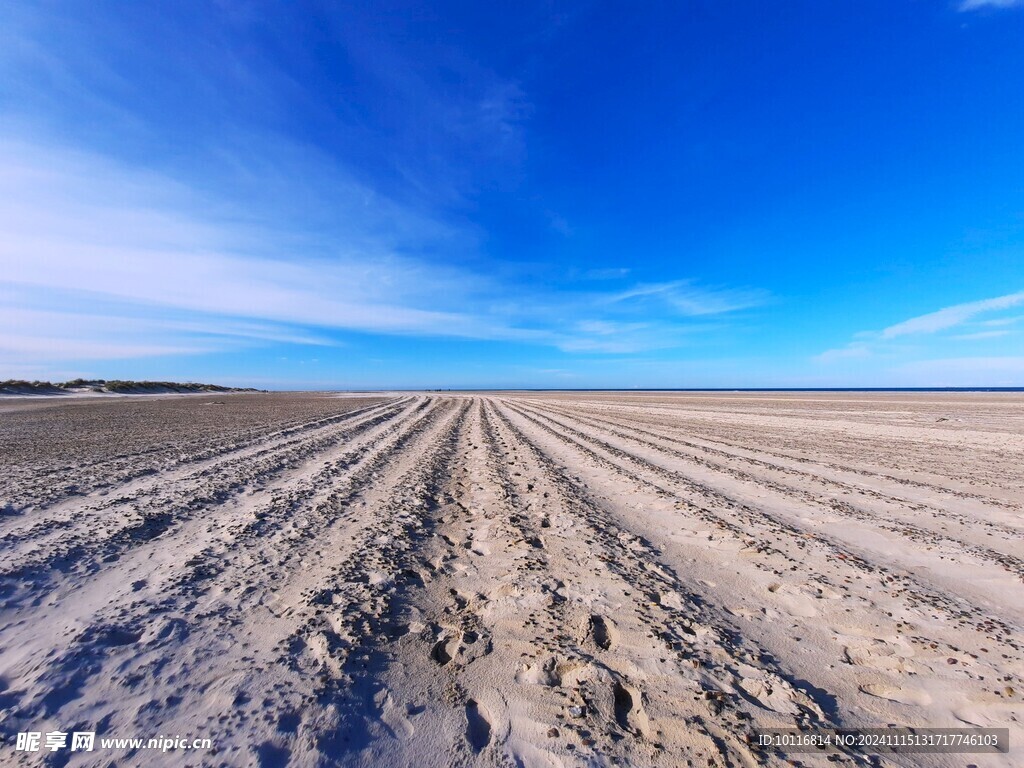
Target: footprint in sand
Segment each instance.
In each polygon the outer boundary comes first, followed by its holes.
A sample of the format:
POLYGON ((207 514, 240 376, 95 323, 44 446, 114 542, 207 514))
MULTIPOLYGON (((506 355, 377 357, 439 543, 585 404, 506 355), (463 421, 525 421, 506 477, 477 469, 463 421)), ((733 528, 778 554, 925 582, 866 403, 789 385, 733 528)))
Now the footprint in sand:
POLYGON ((646 737, 649 730, 649 720, 642 706, 642 695, 637 688, 616 681, 613 688, 613 694, 615 718, 620 727, 624 730, 640 737, 646 737))
POLYGON ((461 630, 446 630, 440 638, 431 646, 430 657, 440 666, 445 666, 454 660, 457 667, 463 667, 482 657, 489 655, 493 649, 490 639, 471 629, 461 630))
POLYGON ((409 710, 408 706, 399 706, 388 692, 384 692, 383 696, 378 696, 378 705, 380 709, 380 717, 382 722, 389 727, 396 736, 403 739, 410 739, 415 733, 415 727, 408 718, 409 710))
POLYGON ((474 752, 479 752, 489 744, 491 736, 491 725, 490 720, 485 709, 474 700, 469 700, 466 704, 466 714, 467 724, 466 737, 474 752))
POLYGON ((599 615, 595 614, 590 617, 590 634, 597 646, 603 650, 610 650, 617 640, 617 633, 611 621, 599 615))
POLYGON ((450 637, 441 639, 434 644, 431 650, 431 658, 440 666, 445 666, 451 661, 452 655, 449 649, 449 644, 455 639, 450 637))
POLYGON ((551 687, 560 685, 561 681, 555 670, 558 660, 554 657, 550 657, 544 661, 525 666, 517 673, 515 678, 517 683, 527 685, 537 685, 551 687))

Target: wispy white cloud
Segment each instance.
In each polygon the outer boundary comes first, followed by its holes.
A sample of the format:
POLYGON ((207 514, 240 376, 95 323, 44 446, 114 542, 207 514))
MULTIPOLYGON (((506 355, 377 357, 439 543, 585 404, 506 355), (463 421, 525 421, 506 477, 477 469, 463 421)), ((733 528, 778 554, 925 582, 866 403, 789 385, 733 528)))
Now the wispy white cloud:
POLYGON ((677 346, 680 334, 677 330, 659 323, 639 322, 627 322, 591 319, 577 322, 567 329, 566 333, 558 333, 556 344, 562 351, 610 354, 630 354, 677 346))
POLYGON ((375 223, 332 228, 325 240, 295 237, 290 230, 253 221, 161 174, 131 168, 94 154, 70 151, 53 144, 0 140, 0 293, 5 305, 0 314, 0 350, 9 361, 108 359, 204 353, 245 348, 261 343, 332 344, 340 331, 514 341, 548 345, 568 352, 606 354, 661 349, 679 345, 695 328, 679 325, 683 319, 725 314, 758 302, 757 292, 704 289, 689 281, 639 286, 615 293, 544 289, 531 291, 528 304, 518 298, 521 291, 481 272, 399 253, 428 233, 445 229, 389 201, 375 198, 375 223), (651 317, 649 300, 661 303, 660 319, 651 317))
POLYGON ((647 323, 619 323, 602 320, 587 320, 576 323, 576 329, 583 333, 600 336, 619 335, 642 330, 649 327, 647 323))
MULTIPOLYGON (((1013 332, 1005 327, 1017 321, 1020 317, 1006 316, 982 319, 984 315, 1007 311, 1024 304, 1024 290, 986 299, 958 304, 904 320, 879 331, 860 331, 846 345, 824 351, 813 358, 815 363, 836 366, 877 357, 875 369, 880 365, 890 365, 903 361, 901 366, 889 369, 896 378, 892 382, 906 381, 900 378, 906 371, 916 375, 928 370, 928 360, 960 360, 949 356, 953 344, 958 349, 963 349, 962 344, 983 345, 986 352, 998 350, 999 339, 1011 336, 1013 332), (919 368, 906 368, 915 364, 919 368)), ((996 366, 992 361, 1005 359, 997 356, 976 359, 986 361, 985 365, 996 366)), ((976 378, 971 384, 986 383, 982 378, 976 378)))
POLYGON ((1002 337, 1010 334, 1010 330, 995 330, 991 331, 982 331, 955 335, 951 337, 956 340, 969 341, 982 340, 1002 337))
POLYGON ((17 336, 9 336, 0 342, 0 362, 7 363, 11 361, 58 360, 64 361, 133 359, 150 357, 206 354, 218 351, 218 347, 213 345, 168 345, 151 342, 135 343, 119 339, 109 341, 84 338, 78 335, 47 336, 30 333, 17 336))
POLYGON ((1010 317, 995 318, 982 321, 979 321, 979 325, 987 327, 1000 327, 1012 325, 1019 322, 1024 319, 1024 316, 1012 316, 1010 317))
POLYGON ((86 308, 82 311, 44 310, 9 306, 18 296, 8 288, 0 291, 0 297, 8 306, 0 307, 0 359, 39 359, 46 360, 121 359, 190 354, 205 354, 232 348, 263 345, 270 342, 311 346, 336 346, 338 341, 300 328, 291 328, 278 324, 248 321, 222 317, 203 317, 192 314, 190 319, 146 317, 141 307, 124 305, 109 309, 108 314, 99 314, 86 308))
MULTIPOLYGON (((0 299, 0 367, 62 365, 66 362, 231 351, 272 344, 325 345, 353 332, 531 343, 578 354, 627 354, 682 345, 698 333, 714 333, 721 317, 763 301, 762 293, 677 281, 622 292, 630 267, 599 269, 548 282, 485 258, 484 238, 464 213, 477 191, 518 183, 532 107, 523 86, 444 42, 410 45, 400 25, 381 27, 376 11, 322 8, 315 21, 317 38, 331 41, 351 76, 335 94, 310 85, 333 71, 301 44, 310 20, 273 1, 254 13, 236 4, 215 4, 206 15, 167 13, 156 26, 145 9, 68 9, 60 17, 17 0, 0 8, 0 75, 7 97, 0 109, 0 299), (265 44, 266 28, 282 31, 271 50, 265 44)), ((551 211, 549 225, 570 236, 572 224, 551 211)))
POLYGON ((853 342, 846 346, 834 349, 826 350, 815 357, 816 361, 822 363, 832 363, 837 361, 864 358, 871 356, 871 349, 868 344, 861 342, 853 342))
POLYGON ((1024 303, 1024 291, 1016 293, 952 306, 930 313, 909 319, 888 327, 881 332, 881 338, 888 339, 913 334, 923 334, 932 333, 958 326, 980 314, 1014 307, 1024 303))
POLYGON ((762 305, 769 299, 767 293, 760 290, 699 287, 689 280, 678 280, 666 282, 638 285, 608 297, 608 302, 619 303, 642 300, 656 300, 667 304, 678 313, 685 316, 698 316, 723 314, 762 305))
POLYGON ((1003 9, 1007 9, 1017 7, 1024 7, 1024 0, 963 0, 959 6, 959 11, 972 11, 986 8, 1003 9))
POLYGON ((0 243, 1 281, 30 299, 55 291, 77 295, 85 307, 105 300, 202 314, 211 332, 230 337, 246 335, 282 340, 286 332, 267 323, 305 325, 375 332, 408 332, 473 337, 530 336, 464 312, 436 310, 439 295, 452 305, 485 282, 473 274, 392 254, 389 241, 379 242, 360 230, 337 242, 333 255, 292 253, 287 233, 268 246, 277 233, 237 222, 210 220, 188 200, 188 191, 165 179, 131 171, 98 157, 27 144, 0 143, 0 228, 6 235, 0 243), (244 326, 225 318, 256 318, 265 324, 244 326))

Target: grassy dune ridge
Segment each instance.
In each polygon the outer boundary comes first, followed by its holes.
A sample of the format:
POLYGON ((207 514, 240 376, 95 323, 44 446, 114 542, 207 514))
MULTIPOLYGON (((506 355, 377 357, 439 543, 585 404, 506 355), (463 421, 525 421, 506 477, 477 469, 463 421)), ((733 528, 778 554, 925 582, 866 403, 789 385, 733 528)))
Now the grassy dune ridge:
POLYGON ((88 392, 103 393, 133 394, 168 393, 190 393, 259 391, 251 388, 238 388, 209 384, 189 382, 105 380, 101 379, 89 380, 79 378, 64 383, 53 383, 46 381, 32 381, 11 379, 0 382, 0 394, 37 395, 50 395, 88 392))

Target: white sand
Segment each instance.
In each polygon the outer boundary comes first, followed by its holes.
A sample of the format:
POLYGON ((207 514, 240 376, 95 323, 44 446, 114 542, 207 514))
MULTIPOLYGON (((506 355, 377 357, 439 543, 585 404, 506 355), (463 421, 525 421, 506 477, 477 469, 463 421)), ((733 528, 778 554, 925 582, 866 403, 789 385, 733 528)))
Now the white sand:
MULTIPOLYGON (((0 482, 0 733, 81 726, 115 736, 208 735, 216 751, 64 753, 69 765, 551 765, 789 765, 861 764, 855 758, 759 752, 747 742, 753 728, 796 725, 1009 727, 1011 754, 883 756, 879 765, 1024 766, 1024 588, 1024 397, 1018 395, 894 394, 495 394, 396 395, 368 399, 275 395, 167 399, 0 410, 8 473, 0 482), (121 449, 93 437, 99 408, 137 408, 121 449), (194 409, 195 423, 183 425, 167 408, 194 409)), ((0 763, 39 763, 4 744, 0 763)))

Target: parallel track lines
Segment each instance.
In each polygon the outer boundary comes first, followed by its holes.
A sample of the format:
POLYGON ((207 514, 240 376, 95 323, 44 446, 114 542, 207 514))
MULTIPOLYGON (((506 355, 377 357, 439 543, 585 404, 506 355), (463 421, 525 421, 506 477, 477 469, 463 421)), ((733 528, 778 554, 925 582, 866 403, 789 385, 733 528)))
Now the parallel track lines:
MULTIPOLYGON (((498 765, 784 766, 790 756, 749 743, 752 727, 874 724, 936 712, 966 723, 1017 725, 1023 660, 1018 604, 999 591, 1024 577, 1012 491, 987 495, 846 462, 877 442, 891 407, 866 414, 842 446, 814 458, 787 454, 770 437, 728 438, 730 425, 749 436, 762 418, 782 428, 824 419, 822 433, 797 440, 802 450, 837 432, 842 407, 792 404, 733 411, 731 401, 673 403, 666 398, 420 395, 390 398, 339 413, 337 401, 300 401, 252 400, 267 412, 266 422, 203 411, 225 429, 185 447, 143 444, 113 455, 100 445, 95 466, 69 464, 67 482, 32 497, 53 469, 20 466, 4 486, 32 503, 0 518, 0 703, 9 729, 82 728, 114 732, 214 734, 217 750, 194 758, 197 765, 498 765), (972 574, 963 584, 939 570, 944 557, 972 574)), ((953 456, 958 448, 910 409, 900 417, 910 443, 928 434, 953 456)), ((176 404, 153 433, 169 435, 176 404)), ((116 411, 67 410, 103 420, 116 411)), ((863 765, 854 755, 840 754, 839 764, 863 765)), ((1016 445, 1004 429, 1000 445, 1016 445)))
MULTIPOLYGON (((943 612, 960 626, 988 634, 994 626, 1005 638, 1004 642, 1016 650, 1022 650, 1012 637, 1021 635, 1020 628, 964 599, 937 590, 906 572, 897 572, 885 565, 869 561, 870 553, 852 548, 830 536, 796 527, 786 519, 763 509, 756 509, 706 485, 695 483, 684 475, 617 448, 546 416, 557 428, 547 424, 523 410, 512 409, 540 428, 594 460, 662 493, 676 497, 678 492, 643 475, 649 473, 684 489, 684 495, 678 497, 688 505, 687 511, 734 533, 748 546, 764 553, 776 552, 792 561, 801 559, 796 551, 812 543, 828 552, 828 561, 852 566, 867 574, 880 574, 888 589, 897 584, 911 607, 918 603, 943 612), (615 461, 629 463, 638 469, 627 470, 615 461), (692 500, 694 494, 704 500, 698 503, 692 500), (710 501, 715 507, 706 506, 710 501)), ((842 589, 839 579, 820 572, 812 578, 831 587, 842 589)), ((835 575, 844 570, 835 564, 830 570, 835 575)))

